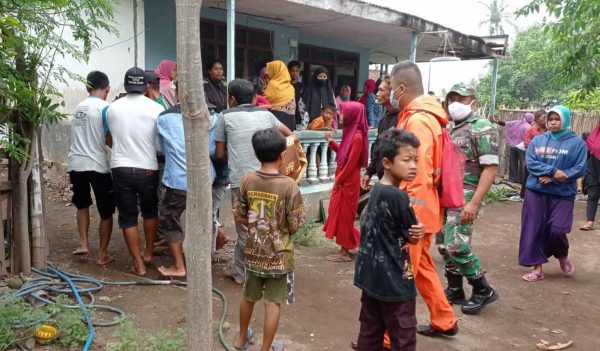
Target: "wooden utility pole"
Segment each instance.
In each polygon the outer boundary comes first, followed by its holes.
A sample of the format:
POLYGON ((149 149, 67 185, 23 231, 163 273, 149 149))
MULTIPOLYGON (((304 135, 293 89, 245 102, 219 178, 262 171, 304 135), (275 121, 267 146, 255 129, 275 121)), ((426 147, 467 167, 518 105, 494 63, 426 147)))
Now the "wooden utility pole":
POLYGON ((185 245, 188 291, 187 326, 187 349, 191 351, 205 351, 212 350, 212 309, 211 248, 212 234, 210 164, 208 145, 210 118, 204 96, 200 40, 200 20, 201 0, 176 0, 177 61, 178 65, 177 75, 179 95, 184 122, 187 174, 186 230, 185 245))

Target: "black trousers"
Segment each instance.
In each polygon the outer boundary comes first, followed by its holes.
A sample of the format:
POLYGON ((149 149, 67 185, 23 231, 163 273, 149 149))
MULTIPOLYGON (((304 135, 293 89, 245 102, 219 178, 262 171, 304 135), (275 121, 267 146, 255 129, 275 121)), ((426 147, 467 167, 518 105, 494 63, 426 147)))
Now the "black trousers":
POLYGON ((520 184, 522 183, 524 177, 525 159, 526 152, 516 147, 510 147, 509 154, 509 181, 520 184))
POLYGON ((593 185, 589 187, 588 192, 586 216, 587 214, 587 221, 595 221, 595 218, 598 206, 598 203, 600 199, 600 185, 593 185))

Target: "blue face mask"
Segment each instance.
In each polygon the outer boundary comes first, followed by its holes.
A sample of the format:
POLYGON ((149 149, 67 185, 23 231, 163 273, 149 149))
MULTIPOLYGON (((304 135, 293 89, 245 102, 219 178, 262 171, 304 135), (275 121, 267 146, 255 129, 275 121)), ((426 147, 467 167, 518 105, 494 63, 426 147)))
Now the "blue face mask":
POLYGON ((395 96, 396 91, 400 88, 401 85, 400 84, 397 88, 392 90, 390 94, 390 102, 394 109, 399 109, 399 101, 395 96))

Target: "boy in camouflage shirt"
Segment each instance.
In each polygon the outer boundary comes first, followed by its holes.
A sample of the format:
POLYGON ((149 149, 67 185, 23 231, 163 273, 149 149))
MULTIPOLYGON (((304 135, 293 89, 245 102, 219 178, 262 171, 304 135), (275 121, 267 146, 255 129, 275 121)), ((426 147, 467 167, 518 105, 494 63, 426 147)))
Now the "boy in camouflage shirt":
POLYGON ((498 133, 489 120, 480 117, 474 109, 476 102, 475 90, 463 83, 455 84, 446 96, 446 104, 450 118, 454 123, 450 130, 451 137, 466 157, 465 173, 463 180, 463 186, 466 205, 462 208, 446 210, 445 223, 443 229, 438 235, 438 248, 444 259, 448 287, 445 292, 449 302, 462 305, 461 310, 467 314, 474 314, 478 312, 488 304, 496 300, 499 296, 488 283, 478 257, 472 252, 471 245, 472 225, 477 215, 478 209, 485 195, 493 183, 497 173, 499 161, 498 152, 498 133), (466 302, 463 287, 463 278, 465 276, 474 289, 471 298, 466 302))

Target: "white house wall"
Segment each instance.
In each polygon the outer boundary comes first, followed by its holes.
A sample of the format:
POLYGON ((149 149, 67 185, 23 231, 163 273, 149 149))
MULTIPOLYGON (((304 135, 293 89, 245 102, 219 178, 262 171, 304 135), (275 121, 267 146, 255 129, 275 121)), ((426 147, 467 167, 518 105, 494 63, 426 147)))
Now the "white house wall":
MULTIPOLYGON (((57 58, 57 63, 66 67, 72 72, 84 77, 91 71, 98 70, 107 74, 109 78, 111 89, 108 99, 110 102, 123 91, 123 78, 126 70, 136 65, 145 69, 145 37, 144 0, 121 0, 115 3, 115 26, 119 34, 111 34, 100 31, 99 36, 102 42, 98 44, 98 48, 93 50, 87 63, 82 63, 70 58, 57 58), (134 31, 134 4, 137 8, 137 31, 134 31)), ((63 122, 45 128, 42 141, 45 159, 66 164, 68 159, 70 124, 73 111, 77 104, 88 95, 84 85, 79 81, 69 81, 68 84, 61 84, 57 86, 63 97, 61 102, 62 110, 68 117, 63 122)))

